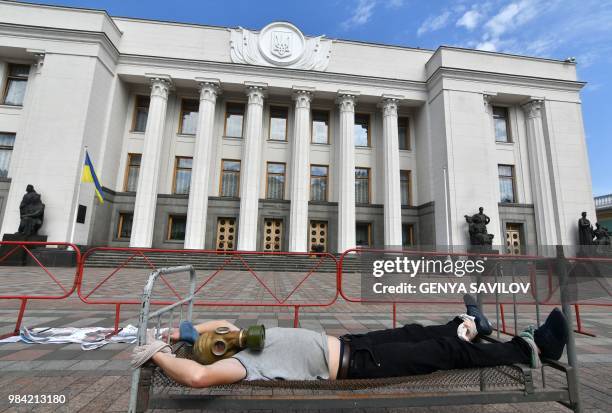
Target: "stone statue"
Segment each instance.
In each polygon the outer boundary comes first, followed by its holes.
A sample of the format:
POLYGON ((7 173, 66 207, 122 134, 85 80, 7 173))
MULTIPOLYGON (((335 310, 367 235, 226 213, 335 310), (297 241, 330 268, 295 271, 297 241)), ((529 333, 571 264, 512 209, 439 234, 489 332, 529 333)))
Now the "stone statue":
POLYGON ((26 193, 23 197, 20 206, 20 216, 21 220, 19 226, 18 233, 27 237, 32 235, 36 235, 43 223, 45 205, 42 203, 40 194, 37 193, 32 185, 27 185, 26 189, 26 193))
POLYGON ((596 245, 603 246, 611 246, 611 238, 612 234, 610 232, 607 228, 602 226, 598 223, 595 223, 596 227, 592 234, 596 237, 594 242, 596 245))
POLYGON ((469 224, 469 228, 470 240, 471 245, 482 246, 486 246, 490 249, 494 235, 487 232, 486 225, 490 223, 490 219, 483 211, 485 210, 481 206, 478 213, 471 216, 465 215, 466 222, 469 224))
POLYGON ((593 245, 594 232, 590 221, 586 218, 587 214, 586 212, 582 212, 581 217, 578 222, 579 241, 579 245, 593 245))

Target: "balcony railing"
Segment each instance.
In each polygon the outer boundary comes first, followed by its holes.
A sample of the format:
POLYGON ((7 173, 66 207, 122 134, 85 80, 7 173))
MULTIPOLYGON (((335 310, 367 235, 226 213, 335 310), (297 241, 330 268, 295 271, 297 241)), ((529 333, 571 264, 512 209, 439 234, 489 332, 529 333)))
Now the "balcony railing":
POLYGON ((610 207, 612 207, 612 194, 607 194, 609 195, 598 196, 594 198, 595 204, 596 209, 610 207))

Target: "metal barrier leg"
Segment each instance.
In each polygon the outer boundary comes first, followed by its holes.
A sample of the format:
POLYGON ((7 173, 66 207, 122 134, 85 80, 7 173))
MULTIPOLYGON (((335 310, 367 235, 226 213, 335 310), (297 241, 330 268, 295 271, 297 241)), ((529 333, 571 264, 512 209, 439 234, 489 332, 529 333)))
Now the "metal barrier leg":
POLYGON ((570 402, 572 410, 577 413, 581 413, 582 409, 579 392, 580 383, 579 385, 578 367, 574 334, 572 313, 567 290, 568 282, 568 263, 564 256, 563 246, 557 246, 557 260, 559 275, 559 281, 561 296, 562 311, 566 317, 568 324, 568 336, 567 353, 568 363, 572 368, 567 372, 568 380, 568 387, 570 398, 570 402))
POLYGON ((578 304, 574 304, 574 307, 576 319, 576 327, 577 327, 574 331, 577 333, 592 337, 596 337, 596 335, 587 331, 582 329, 582 325, 580 313, 579 306, 578 304))
POLYGON ((13 332, 1 335, 0 334, 0 339, 2 339, 10 337, 15 335, 19 335, 24 313, 26 308, 27 302, 27 298, 23 298, 19 300, 21 301, 19 310, 15 326, 13 332))
POLYGON ((298 328, 299 326, 299 306, 295 306, 294 309, 294 315, 293 326, 294 328, 298 328))
POLYGON ((114 332, 114 334, 117 334, 119 330, 120 313, 121 309, 121 304, 116 304, 115 313, 114 332))

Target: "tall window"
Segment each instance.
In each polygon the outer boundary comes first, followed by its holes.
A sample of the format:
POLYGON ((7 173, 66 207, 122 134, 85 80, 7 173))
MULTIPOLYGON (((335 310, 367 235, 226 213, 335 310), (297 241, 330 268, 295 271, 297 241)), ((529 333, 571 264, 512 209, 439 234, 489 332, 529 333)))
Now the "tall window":
POLYGON ((176 157, 175 164, 174 182, 173 189, 174 194, 189 194, 190 183, 192 168, 192 157, 176 157))
POLYGON ((196 134, 198 118, 199 104, 198 100, 192 99, 183 99, 181 103, 180 123, 179 128, 179 133, 184 134, 188 134, 192 135, 196 134))
POLYGON ((131 235, 132 226, 133 220, 133 213, 120 213, 119 216, 117 231, 117 238, 122 239, 130 239, 131 235))
POLYGON ((400 174, 401 204, 409 206, 412 204, 411 193, 411 171, 407 170, 400 170, 400 174))
POLYGON ((329 119, 330 115, 328 111, 314 110, 312 112, 312 131, 311 142, 318 144, 329 144, 329 119))
POLYGON ((407 224, 403 223, 402 226, 402 247, 410 247, 414 245, 414 228, 412 224, 407 224))
POLYGON ((328 166, 320 165, 311 165, 310 170, 310 199, 313 201, 327 201, 328 195, 328 166))
POLYGON ((356 246, 364 248, 365 247, 369 247, 372 245, 371 238, 371 223, 364 223, 356 222, 356 246))
POLYGON ((186 225, 186 217, 183 215, 169 215, 167 239, 170 240, 174 240, 181 241, 185 239, 186 225))
POLYGON ((285 163, 277 163, 267 162, 267 176, 266 195, 267 199, 284 199, 285 176, 285 172, 286 168, 285 163))
POLYGON ((15 133, 0 133, 0 178, 7 178, 9 170, 10 164, 15 138, 15 133))
POLYGON ((408 117, 398 117, 398 141, 400 150, 411 150, 410 144, 409 121, 408 117))
POLYGON ((135 192, 137 189, 138 179, 141 160, 142 154, 128 154, 128 158, 126 176, 124 187, 124 190, 130 192, 135 192))
POLYGON ((370 202, 370 168, 355 168, 355 202, 358 204, 366 204, 370 202))
POLYGON ((239 192, 240 170, 240 161, 230 160, 222 160, 221 182, 220 187, 220 197, 238 197, 239 192))
POLYGON ((150 97, 146 96, 138 95, 135 100, 135 105, 133 121, 132 130, 134 132, 145 132, 149 109, 150 97))
POLYGON ((511 141, 510 137, 510 133, 508 111, 507 107, 501 107, 493 106, 493 115, 495 132, 495 136, 496 142, 506 143, 511 141))
POLYGON ((8 64, 8 74, 3 99, 3 103, 6 105, 22 106, 23 105, 30 67, 29 65, 13 64, 8 64))
POLYGON ((508 203, 515 203, 516 201, 515 189, 514 180, 514 166, 510 165, 498 165, 499 185, 500 188, 501 202, 508 203))
POLYGON ((366 147, 370 146, 370 114, 355 114, 354 132, 355 146, 360 147, 366 147))
POLYGON ((226 103, 225 125, 225 129, 224 136, 229 137, 241 138, 243 135, 243 124, 245 109, 245 105, 241 103, 226 103))
POLYGON ((270 106, 270 118, 269 139, 279 141, 287 141, 287 130, 288 108, 284 107, 270 106))

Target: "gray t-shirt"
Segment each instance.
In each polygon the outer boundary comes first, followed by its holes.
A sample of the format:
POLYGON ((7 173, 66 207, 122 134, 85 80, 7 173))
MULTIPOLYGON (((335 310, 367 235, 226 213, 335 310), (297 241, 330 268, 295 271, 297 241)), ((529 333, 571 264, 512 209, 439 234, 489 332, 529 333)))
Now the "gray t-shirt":
POLYGON ((243 350, 232 357, 241 362, 247 371, 246 380, 302 380, 329 379, 328 359, 329 361, 327 334, 299 328, 271 328, 266 330, 265 347, 260 351, 255 351, 248 349, 243 350))

